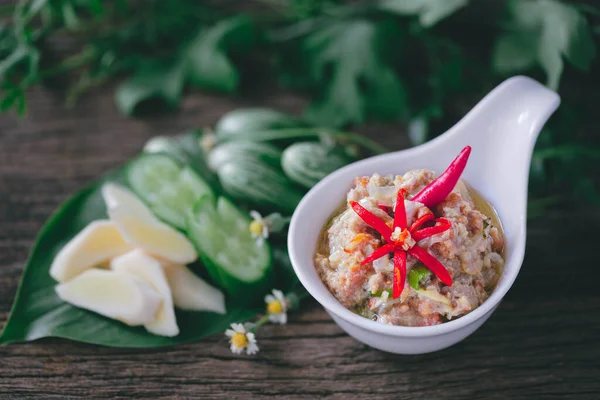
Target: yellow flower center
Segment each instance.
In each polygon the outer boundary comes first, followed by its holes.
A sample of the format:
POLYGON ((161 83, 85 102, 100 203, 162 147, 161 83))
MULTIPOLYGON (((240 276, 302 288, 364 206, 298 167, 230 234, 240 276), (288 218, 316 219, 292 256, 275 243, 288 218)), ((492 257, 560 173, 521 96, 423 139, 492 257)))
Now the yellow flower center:
POLYGON ((263 228, 263 224, 260 222, 256 220, 255 220, 251 222, 249 226, 249 229, 252 234, 258 235, 262 235, 263 228))
POLYGON ((238 348, 245 348, 248 344, 248 340, 245 334, 241 333, 235 333, 231 339, 232 340, 230 340, 233 345, 238 348))
POLYGON ((277 314, 283 312, 283 308, 281 303, 279 301, 275 300, 276 301, 271 301, 271 302, 267 304, 267 309, 268 313, 273 314, 277 314))

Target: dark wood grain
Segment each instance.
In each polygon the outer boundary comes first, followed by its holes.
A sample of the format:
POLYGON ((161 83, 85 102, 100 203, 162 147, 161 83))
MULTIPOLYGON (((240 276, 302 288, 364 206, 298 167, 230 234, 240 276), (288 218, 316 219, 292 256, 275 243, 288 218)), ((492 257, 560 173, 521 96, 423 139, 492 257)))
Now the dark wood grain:
MULTIPOLYGON (((314 300, 307 300, 286 326, 268 326, 259 332, 261 351, 256 357, 235 356, 230 352, 224 337, 219 335, 195 344, 160 350, 136 350, 105 348, 59 340, 49 340, 0 347, 0 399, 46 398, 253 398, 402 399, 445 398, 449 399, 500 398, 594 399, 600 397, 600 298, 597 254, 600 214, 597 209, 562 209, 530 223, 527 259, 518 280, 493 317, 481 329, 459 345, 437 353, 418 356, 396 356, 370 349, 345 335, 314 300)), ((148 138, 160 134, 173 135, 188 127, 212 125, 221 114, 238 106, 262 104, 297 113, 304 104, 302 99, 282 93, 239 100, 195 94, 186 98, 180 112, 137 120, 122 118, 114 108, 111 89, 90 94, 75 110, 64 110, 52 94, 39 90, 31 94, 31 106, 26 119, 0 115, 0 327, 5 323, 28 252, 43 221, 69 194, 134 155, 148 138)), ((374 125, 364 129, 394 149, 407 146, 407 139, 398 126, 374 125)))

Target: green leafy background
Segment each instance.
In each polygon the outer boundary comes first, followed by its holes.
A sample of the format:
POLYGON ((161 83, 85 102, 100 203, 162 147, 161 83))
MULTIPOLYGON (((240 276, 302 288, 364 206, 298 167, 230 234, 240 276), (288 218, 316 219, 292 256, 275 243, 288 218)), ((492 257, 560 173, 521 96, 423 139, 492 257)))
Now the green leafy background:
POLYGON ((116 81, 115 103, 124 116, 136 117, 162 110, 175 110, 187 92, 196 90, 244 96, 278 87, 298 92, 309 100, 303 117, 316 124, 336 128, 355 126, 374 121, 389 121, 407 125, 410 141, 416 146, 446 130, 495 85, 513 74, 527 74, 545 83, 563 97, 561 107, 548 124, 536 146, 531 173, 531 210, 538 216, 548 207, 573 203, 600 204, 596 169, 600 145, 593 118, 600 95, 598 76, 597 47, 600 30, 600 12, 595 2, 580 0, 380 0, 358 1, 326 0, 252 0, 241 3, 190 0, 144 1, 27 0, 0 8, 0 14, 8 18, 0 26, 0 109, 26 114, 28 89, 39 84, 64 90, 66 106, 74 106, 80 96, 93 87, 116 81), (67 36, 71 45, 54 47, 50 44, 67 36))

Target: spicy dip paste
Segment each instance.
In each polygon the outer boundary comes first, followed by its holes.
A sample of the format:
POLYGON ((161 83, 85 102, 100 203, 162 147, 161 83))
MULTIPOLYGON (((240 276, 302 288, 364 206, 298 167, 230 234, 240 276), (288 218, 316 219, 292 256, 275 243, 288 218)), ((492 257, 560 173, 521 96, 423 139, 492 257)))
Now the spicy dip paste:
POLYGON ((386 324, 406 326, 427 326, 439 324, 465 315, 483 303, 493 291, 502 272, 504 261, 502 255, 504 244, 500 223, 492 207, 461 181, 443 201, 431 209, 409 199, 435 179, 434 172, 427 170, 414 170, 401 175, 361 177, 356 178, 344 204, 322 230, 314 259, 318 273, 332 294, 347 308, 363 316, 386 324), (407 192, 405 203, 407 223, 409 227, 417 218, 432 212, 436 218, 442 217, 450 222, 450 228, 443 232, 419 241, 416 245, 426 250, 446 268, 452 278, 452 286, 447 286, 432 273, 425 269, 419 260, 409 254, 406 263, 407 280, 399 297, 393 300, 391 293, 394 267, 391 253, 361 266, 363 260, 384 244, 381 235, 363 221, 350 206, 351 200, 356 202, 384 221, 391 227, 397 192, 404 188, 407 192), (421 271, 419 280, 412 279, 417 271, 421 271))

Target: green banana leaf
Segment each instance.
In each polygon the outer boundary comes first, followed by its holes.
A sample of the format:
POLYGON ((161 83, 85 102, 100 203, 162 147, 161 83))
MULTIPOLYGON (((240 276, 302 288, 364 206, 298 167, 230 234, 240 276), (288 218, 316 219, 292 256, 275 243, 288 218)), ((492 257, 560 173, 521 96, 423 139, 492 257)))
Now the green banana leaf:
POLYGON ((124 167, 123 167, 80 191, 66 201, 46 223, 38 235, 24 271, 9 319, 0 337, 0 344, 33 340, 46 337, 58 337, 88 343, 108 346, 137 348, 144 347, 160 347, 195 341, 207 336, 225 331, 232 322, 243 322, 256 316, 262 310, 243 308, 240 303, 228 302, 226 315, 204 312, 177 311, 177 319, 181 332, 178 336, 170 338, 153 335, 141 327, 130 327, 122 323, 70 305, 60 300, 53 289, 57 283, 49 276, 49 269, 53 259, 60 249, 74 236, 90 222, 97 219, 107 218, 106 209, 100 192, 101 184, 108 180, 124 182, 124 167))

